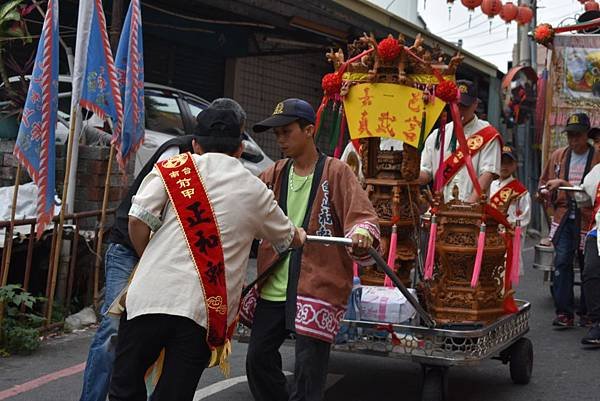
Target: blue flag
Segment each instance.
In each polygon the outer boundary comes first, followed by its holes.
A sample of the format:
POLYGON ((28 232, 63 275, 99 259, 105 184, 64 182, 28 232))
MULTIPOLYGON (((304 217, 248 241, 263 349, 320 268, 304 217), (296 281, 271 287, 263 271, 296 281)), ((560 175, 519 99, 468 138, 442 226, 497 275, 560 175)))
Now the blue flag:
POLYGON ((37 233, 38 239, 52 218, 54 210, 55 184, 55 131, 57 120, 58 95, 59 53, 58 10, 58 0, 49 0, 48 5, 40 38, 26 101, 14 150, 15 156, 19 162, 23 165, 38 188, 37 211, 37 233))
POLYGON ((119 136, 113 135, 112 141, 116 146, 117 159, 121 168, 124 169, 127 162, 142 144, 144 137, 144 77, 142 27, 140 5, 139 0, 132 0, 125 20, 117 51, 116 62, 117 73, 123 102, 123 127, 119 136))
POLYGON ((89 29, 89 37, 87 47, 86 68, 83 78, 80 101, 80 105, 93 112, 105 121, 108 117, 112 120, 114 136, 119 136, 121 131, 123 110, 117 75, 106 28, 106 23, 101 0, 94 0, 89 29))

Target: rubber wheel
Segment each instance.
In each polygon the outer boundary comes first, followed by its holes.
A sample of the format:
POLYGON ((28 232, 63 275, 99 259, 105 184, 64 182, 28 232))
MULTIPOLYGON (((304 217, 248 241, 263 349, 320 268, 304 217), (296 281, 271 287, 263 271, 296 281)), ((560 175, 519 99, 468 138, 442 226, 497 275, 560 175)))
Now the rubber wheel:
POLYGON ((510 363, 509 365, 511 378, 514 383, 523 385, 529 383, 532 375, 533 361, 533 349, 532 342, 526 338, 521 338, 510 347, 510 363))
POLYGON ((423 366, 421 396, 421 401, 443 401, 446 399, 447 387, 447 369, 438 367, 429 367, 423 366))

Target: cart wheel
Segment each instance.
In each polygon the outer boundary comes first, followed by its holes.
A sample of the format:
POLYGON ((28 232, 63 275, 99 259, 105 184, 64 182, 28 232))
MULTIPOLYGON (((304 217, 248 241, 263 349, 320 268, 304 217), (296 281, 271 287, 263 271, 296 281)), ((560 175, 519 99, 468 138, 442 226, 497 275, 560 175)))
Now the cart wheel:
POLYGON ((440 367, 433 367, 423 366, 422 375, 421 401, 443 401, 446 399, 447 389, 447 369, 440 367))
POLYGON ((531 341, 526 338, 521 338, 510 347, 510 366, 509 364, 511 379, 516 384, 528 384, 531 378, 533 365, 533 347, 531 341))

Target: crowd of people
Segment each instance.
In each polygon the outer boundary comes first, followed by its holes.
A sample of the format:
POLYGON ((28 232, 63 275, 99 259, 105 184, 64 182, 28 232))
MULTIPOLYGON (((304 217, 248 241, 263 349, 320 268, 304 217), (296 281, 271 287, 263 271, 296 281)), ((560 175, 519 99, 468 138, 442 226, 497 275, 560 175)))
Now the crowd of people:
MULTIPOLYGON (((346 163, 321 153, 315 143, 315 110, 302 99, 288 99, 276 104, 271 115, 252 127, 255 133, 271 132, 285 156, 256 178, 239 163, 247 115, 237 101, 219 98, 198 116, 194 135, 175 138, 161 146, 134 181, 118 209, 105 260, 106 284, 103 318, 91 346, 86 367, 81 401, 141 401, 148 400, 148 386, 153 391, 152 400, 192 400, 203 369, 218 365, 226 371, 231 338, 239 317, 253 328, 245 362, 250 390, 256 401, 323 400, 330 347, 338 331, 352 285, 353 263, 372 265, 367 249, 378 246, 380 236, 377 214, 354 172, 346 163), (241 297, 252 240, 261 239, 257 263, 260 280, 242 301, 241 297), (282 371, 281 345, 290 333, 295 333, 295 371, 290 387, 282 371), (325 247, 306 242, 306 234, 352 238, 351 248, 325 247)), ((573 326, 576 312, 580 314, 580 324, 591 328, 583 343, 600 345, 600 261, 596 218, 600 196, 600 129, 590 129, 589 118, 582 113, 571 116, 565 128, 569 146, 554 151, 541 178, 539 194, 554 210, 550 236, 556 251, 553 293, 557 313, 553 324, 561 328, 573 326), (573 290, 573 258, 577 255, 583 268, 583 292, 580 305, 575 305, 573 290), (574 185, 576 191, 561 190, 574 185)), ((476 84, 465 80, 456 82, 460 91, 459 110, 466 137, 481 139, 469 142, 472 161, 480 186, 494 205, 495 199, 511 202, 506 208, 508 221, 525 229, 530 219, 532 197, 515 176, 518 162, 515 149, 503 145, 500 133, 475 113, 479 103, 476 84)), ((422 155, 419 184, 430 185, 444 159, 443 192, 446 201, 457 195, 461 201, 474 202, 479 199, 458 149, 452 121, 445 126, 444 141, 437 129, 427 138, 422 155)))

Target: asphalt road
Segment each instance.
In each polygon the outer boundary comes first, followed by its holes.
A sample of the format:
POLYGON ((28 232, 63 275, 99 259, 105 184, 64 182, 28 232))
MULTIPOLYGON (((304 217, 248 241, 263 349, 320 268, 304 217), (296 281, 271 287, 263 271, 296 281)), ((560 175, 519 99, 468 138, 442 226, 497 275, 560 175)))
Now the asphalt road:
MULTIPOLYGON (((534 343, 534 367, 532 381, 527 385, 512 384, 507 366, 496 360, 485 361, 477 367, 456 367, 449 370, 449 400, 472 401, 559 401, 572 400, 585 401, 600 400, 600 350, 583 349, 579 342, 586 329, 580 328, 560 331, 552 329, 553 307, 548 288, 542 284, 542 274, 528 267, 518 292, 518 297, 529 300, 532 304, 529 339, 534 343)), ((32 356, 0 359, 0 400, 23 401, 75 401, 79 399, 82 376, 81 371, 93 333, 93 328, 48 341, 32 356)), ((386 358, 333 352, 330 363, 326 401, 380 401, 419 400, 418 381, 420 368, 417 364, 386 358)), ((245 344, 235 344, 231 364, 231 379, 224 379, 217 368, 206 371, 199 384, 195 400, 222 401, 252 401, 245 377, 245 344)), ((293 347, 285 345, 282 349, 284 371, 293 372, 293 347)), ((524 263, 530 267, 533 255, 530 250, 524 263)))

